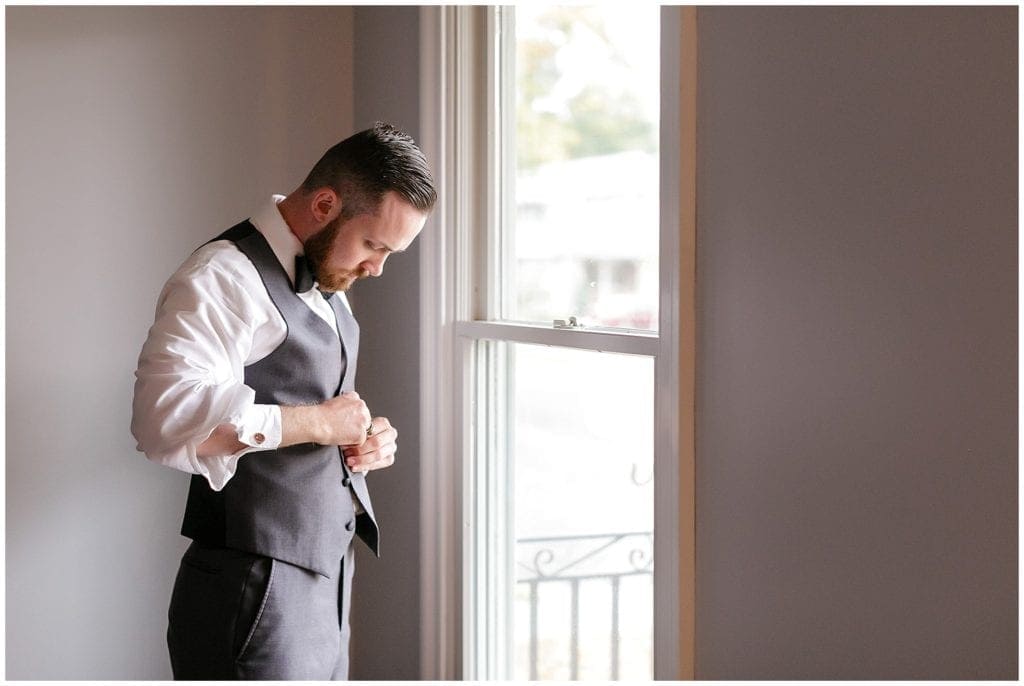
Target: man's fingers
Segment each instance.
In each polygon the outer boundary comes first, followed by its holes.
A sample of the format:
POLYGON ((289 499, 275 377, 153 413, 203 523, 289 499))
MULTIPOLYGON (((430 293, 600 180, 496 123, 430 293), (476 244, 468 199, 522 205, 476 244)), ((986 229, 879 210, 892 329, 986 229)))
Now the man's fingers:
POLYGON ((374 417, 375 427, 378 430, 384 430, 393 428, 389 421, 387 417, 374 417))
POLYGON ((395 453, 392 453, 373 464, 368 466, 366 470, 375 470, 392 466, 395 461, 395 453))
POLYGON ((372 435, 381 434, 389 430, 393 430, 393 428, 390 424, 389 420, 385 417, 372 417, 369 422, 369 426, 373 428, 372 435))
POLYGON ((354 471, 361 472, 386 466, 390 466, 393 462, 397 447, 396 442, 390 442, 383 445, 378 449, 373 451, 355 455, 346 456, 346 464, 354 471))
POLYGON ((357 445, 351 445, 346 447, 343 452, 347 464, 352 471, 363 472, 390 466, 394 463, 394 456, 397 449, 396 444, 398 433, 386 417, 374 417, 369 421, 373 429, 373 434, 357 445))
POLYGON ((344 451, 346 458, 364 455, 380 450, 381 447, 389 443, 395 443, 397 436, 397 431, 392 428, 389 428, 380 433, 375 433, 360 444, 346 447, 344 451))
POLYGON ((393 454, 396 448, 396 442, 386 442, 372 449, 368 450, 366 445, 351 448, 345 452, 346 462, 349 466, 354 466, 366 464, 374 461, 383 455, 393 454))
POLYGON ((366 472, 392 466, 395 460, 395 454, 393 453, 376 461, 358 468, 358 471, 362 472, 366 472))

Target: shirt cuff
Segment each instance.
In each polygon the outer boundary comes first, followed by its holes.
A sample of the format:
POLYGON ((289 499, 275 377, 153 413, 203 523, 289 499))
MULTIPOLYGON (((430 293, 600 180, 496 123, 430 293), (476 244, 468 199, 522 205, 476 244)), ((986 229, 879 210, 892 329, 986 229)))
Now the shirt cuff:
POLYGON ((247 453, 278 448, 281 441, 281 416, 280 407, 275 405, 253 405, 244 411, 229 418, 228 422, 236 428, 238 438, 245 446, 231 455, 216 457, 196 458, 197 473, 202 474, 207 480, 212 490, 220 492, 236 472, 238 460, 247 453))
POLYGON ((280 406, 274 405, 268 405, 254 404, 238 415, 229 418, 229 422, 236 428, 238 440, 249 447, 239 451, 238 456, 252 451, 277 449, 282 441, 282 423, 280 406))

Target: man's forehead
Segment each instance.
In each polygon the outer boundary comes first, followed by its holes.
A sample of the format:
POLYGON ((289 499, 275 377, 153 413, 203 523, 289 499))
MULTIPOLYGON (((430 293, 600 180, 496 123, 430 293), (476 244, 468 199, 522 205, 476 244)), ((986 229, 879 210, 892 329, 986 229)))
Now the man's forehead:
POLYGON ((386 200, 382 203, 377 214, 372 217, 372 225, 371 230, 375 239, 388 250, 395 253, 404 252, 416 238, 424 226, 426 218, 426 213, 419 210, 396 194, 390 202, 386 200))

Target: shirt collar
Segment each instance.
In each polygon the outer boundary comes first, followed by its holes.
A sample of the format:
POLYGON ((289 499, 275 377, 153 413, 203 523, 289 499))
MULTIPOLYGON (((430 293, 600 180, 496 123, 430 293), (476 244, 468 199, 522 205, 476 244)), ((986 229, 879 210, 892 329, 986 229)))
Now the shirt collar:
POLYGON ((295 280, 295 256, 304 254, 304 247, 297 237, 292 232, 279 211, 278 205, 286 196, 275 194, 267 202, 262 205, 257 213, 252 216, 250 220, 265 238, 293 284, 295 280))

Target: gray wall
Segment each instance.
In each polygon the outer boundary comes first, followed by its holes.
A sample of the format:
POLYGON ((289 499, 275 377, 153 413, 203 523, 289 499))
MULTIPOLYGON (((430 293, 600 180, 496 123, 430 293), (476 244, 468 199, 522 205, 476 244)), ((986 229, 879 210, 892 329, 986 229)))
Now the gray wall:
POLYGON ((352 132, 352 12, 351 8, 11 7, 7 9, 7 153, 6 676, 12 679, 170 679, 164 636, 169 593, 185 539, 178 535, 188 476, 147 462, 128 433, 134 368, 163 281, 195 246, 249 213, 272 192, 292 191, 325 148, 352 132))
MULTIPOLYGON (((420 634, 419 589, 420 560, 419 543, 419 475, 424 466, 419 450, 419 315, 420 297, 418 240, 406 253, 389 257, 382 278, 363 281, 352 290, 352 305, 362 328, 357 388, 375 415, 387 415, 400 434, 395 466, 369 475, 377 518, 382 529, 381 557, 378 561, 363 548, 357 550, 356 594, 352 606, 351 678, 356 679, 419 679, 420 634)), ((356 128, 363 128, 378 120, 389 121, 419 140, 419 11, 418 7, 355 7, 355 86, 354 119, 356 128)))
POLYGON ((741 8, 717 7, 699 9, 698 199, 697 677, 707 679, 968 679, 1017 678, 1017 8, 741 8))

